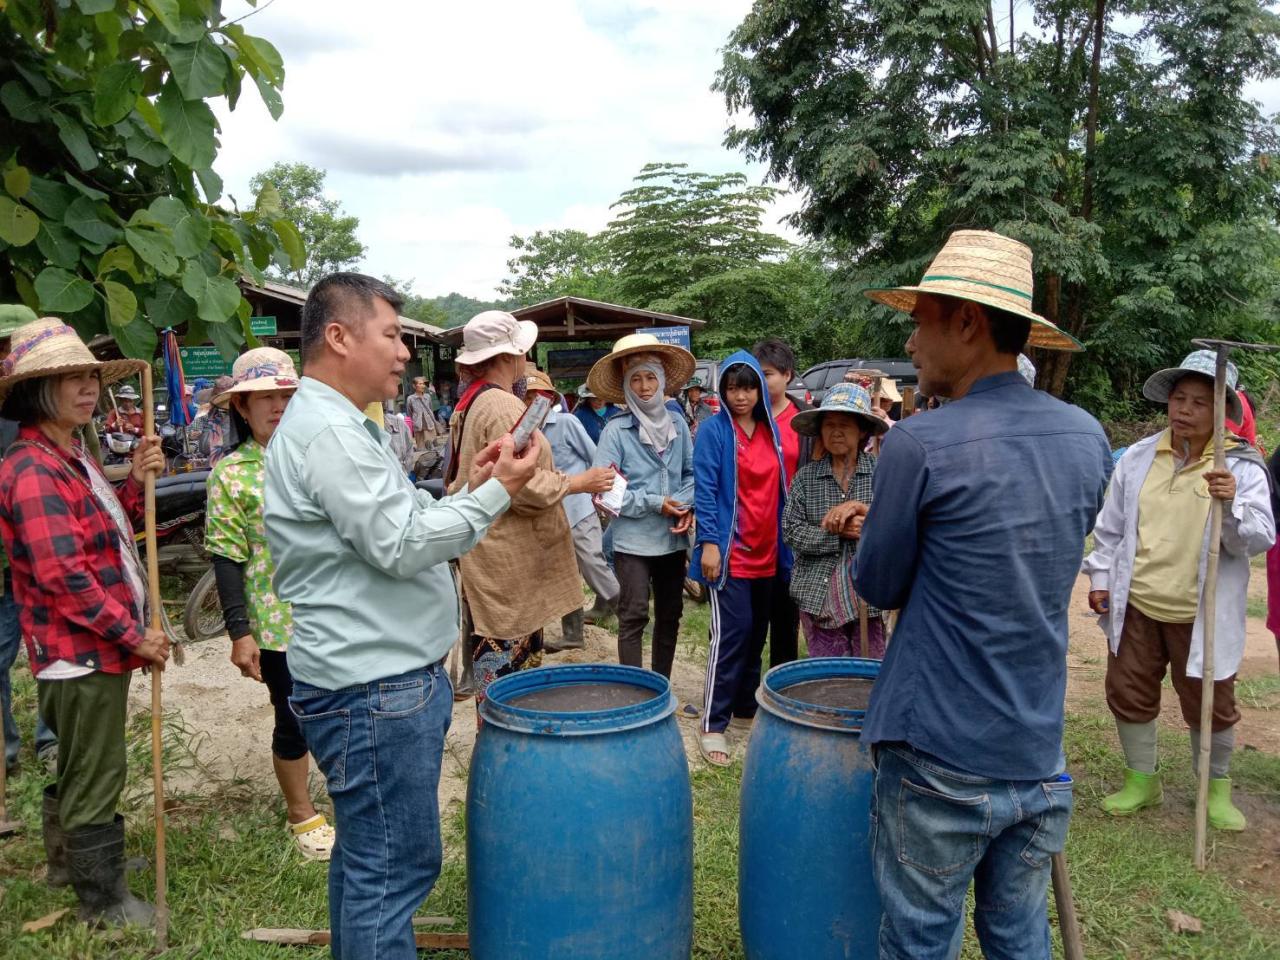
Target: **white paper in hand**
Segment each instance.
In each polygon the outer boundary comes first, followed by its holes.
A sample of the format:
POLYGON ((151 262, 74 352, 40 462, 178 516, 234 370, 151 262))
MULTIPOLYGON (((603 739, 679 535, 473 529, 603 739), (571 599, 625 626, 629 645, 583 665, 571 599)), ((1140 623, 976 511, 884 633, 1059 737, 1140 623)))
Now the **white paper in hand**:
POLYGON ((625 493, 628 483, 626 479, 621 472, 616 472, 612 486, 609 491, 596 495, 593 499, 599 509, 614 517, 618 516, 622 507, 625 493))

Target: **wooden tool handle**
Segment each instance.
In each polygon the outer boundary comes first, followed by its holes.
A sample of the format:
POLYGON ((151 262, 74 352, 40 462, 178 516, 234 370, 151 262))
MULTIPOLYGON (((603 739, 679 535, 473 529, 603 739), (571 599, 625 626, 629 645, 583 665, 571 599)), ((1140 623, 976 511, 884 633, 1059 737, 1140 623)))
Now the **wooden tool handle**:
POLYGON ((1061 935, 1063 943, 1065 960, 1084 960, 1083 944, 1064 852, 1059 852, 1052 855, 1051 864, 1051 876, 1061 935))
MULTIPOLYGON (((155 832, 155 933, 157 950, 167 950, 167 932, 168 922, 164 784, 162 762, 162 669, 154 668, 150 670, 151 690, 151 728, 155 832)), ((162 607, 156 534, 155 475, 148 471, 144 478, 144 539, 147 557, 147 570, 150 613, 150 627, 154 630, 162 629, 162 607)), ((144 424, 144 437, 155 436, 154 399, 152 385, 152 370, 149 362, 142 375, 144 424)))

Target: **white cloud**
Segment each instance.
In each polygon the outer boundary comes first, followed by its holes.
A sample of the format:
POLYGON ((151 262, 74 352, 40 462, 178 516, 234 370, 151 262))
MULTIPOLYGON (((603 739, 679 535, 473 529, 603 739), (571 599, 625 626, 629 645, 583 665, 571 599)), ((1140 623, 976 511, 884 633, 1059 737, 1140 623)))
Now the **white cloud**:
POLYGON ((285 115, 273 123, 249 86, 235 112, 221 114, 223 132, 218 171, 243 205, 250 176, 278 160, 306 162, 329 170, 328 190, 361 220, 360 238, 369 249, 364 269, 415 280, 420 293, 461 292, 487 298, 505 274, 509 234, 556 226, 597 231, 612 218, 608 208, 644 163, 659 160, 684 161, 705 171, 746 170, 744 158, 720 145, 727 120, 722 98, 710 90, 726 36, 750 8, 750 0, 551 0, 453 5, 367 0, 279 0, 244 22, 245 29, 278 45, 286 62, 285 115))

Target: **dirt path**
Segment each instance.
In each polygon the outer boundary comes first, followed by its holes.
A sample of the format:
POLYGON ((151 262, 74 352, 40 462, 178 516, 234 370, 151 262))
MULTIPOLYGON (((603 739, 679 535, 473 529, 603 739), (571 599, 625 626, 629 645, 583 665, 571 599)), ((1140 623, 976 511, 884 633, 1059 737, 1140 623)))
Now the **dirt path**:
MULTIPOLYGON (((196 734, 196 751, 203 765, 216 780, 239 778, 270 784, 273 779, 269 749, 272 714, 264 686, 242 678, 229 662, 227 641, 224 637, 189 646, 185 665, 165 672, 165 708, 179 711, 186 725, 196 734)), ((1094 711, 1106 708, 1103 687, 1106 659, 1105 640, 1086 604, 1087 581, 1081 577, 1076 586, 1070 618, 1068 709, 1094 711)), ((442 814, 465 800, 466 772, 476 734, 474 701, 455 703, 440 788, 442 814)), ((1254 748, 1280 756, 1280 711, 1243 707, 1236 748, 1254 748)), ((1249 618, 1246 656, 1240 672, 1241 678, 1272 676, 1277 670, 1276 644, 1260 619, 1249 618)), ((546 665, 616 660, 616 638, 612 633, 589 625, 585 630, 587 649, 547 656, 546 665)), ((686 655, 683 648, 673 668, 673 687, 679 700, 701 703, 705 664, 686 655)), ((1162 721, 1172 729, 1184 729, 1172 690, 1166 689, 1162 721)), ((130 697, 134 710, 149 710, 149 680, 139 675, 130 697)), ((697 746, 697 723, 680 723, 691 763, 700 763, 697 746)), ((170 779, 176 789, 202 789, 206 786, 194 774, 180 774, 170 779)), ((745 748, 745 734, 730 730, 731 748, 738 754, 745 748)), ((558 637, 558 624, 547 627, 548 639, 558 637)))

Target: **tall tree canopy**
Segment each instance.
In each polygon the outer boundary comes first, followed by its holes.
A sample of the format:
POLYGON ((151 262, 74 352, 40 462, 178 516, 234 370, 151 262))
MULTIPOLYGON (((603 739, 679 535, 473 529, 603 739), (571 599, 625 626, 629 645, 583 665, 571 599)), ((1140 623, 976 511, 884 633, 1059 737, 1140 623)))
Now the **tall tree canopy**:
POLYGON ((340 202, 325 195, 326 171, 306 164, 277 162, 251 179, 250 188, 258 197, 269 197, 277 203, 284 216, 296 226, 302 238, 305 250, 305 261, 299 266, 290 265, 273 269, 284 279, 306 288, 328 273, 352 268, 365 256, 366 248, 356 237, 360 219, 344 212, 340 202))
POLYGON ((513 235, 510 239, 511 249, 517 254, 506 262, 511 276, 498 285, 498 292, 522 305, 529 305, 564 296, 575 296, 608 302, 615 294, 616 276, 608 261, 608 251, 603 235, 591 235, 583 231, 571 229, 552 229, 547 231, 539 230, 527 236, 513 235))
POLYGON ((283 63, 274 46, 222 17, 220 0, 5 0, 0 11, 0 301, 19 300, 34 310, 65 316, 86 338, 109 331, 129 355, 151 357, 160 328, 187 322, 187 341, 201 343, 210 337, 228 355, 243 343, 250 311, 235 282, 244 274, 259 279, 272 264, 285 269, 303 262, 303 245, 296 228, 269 197, 245 211, 221 203, 223 184, 214 170, 218 124, 207 101, 224 98, 232 110, 250 80, 275 118, 282 112, 283 63))
MULTIPOLYGON (((950 231, 963 227, 992 228, 1030 243, 1037 257, 1037 309, 1087 343, 1090 352, 1076 363, 1075 388, 1097 390, 1095 409, 1115 389, 1128 396, 1148 370, 1185 352, 1192 335, 1271 336, 1277 256, 1277 128, 1245 94, 1248 82, 1280 75, 1280 21, 1262 0, 1026 0, 1011 25, 1009 6, 971 0, 760 0, 729 40, 717 83, 731 109, 750 118, 729 131, 726 141, 806 192, 797 225, 842 251, 848 284, 914 281, 950 231)), ((1043 385, 1062 393, 1072 356, 1039 356, 1043 385)), ((866 331, 890 330, 880 348, 900 351, 903 327, 874 322, 866 331)))

